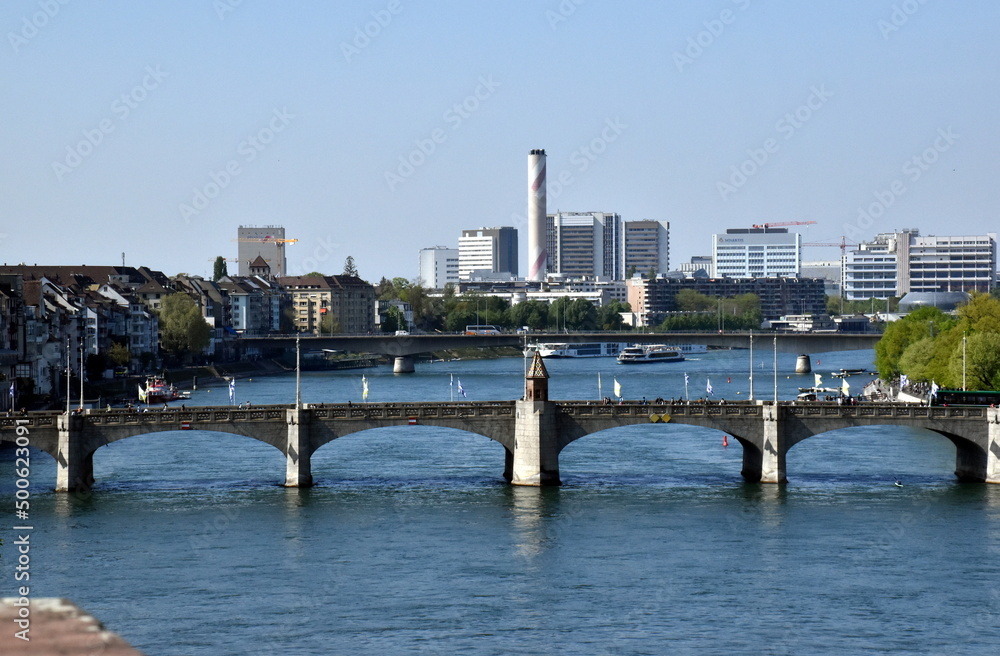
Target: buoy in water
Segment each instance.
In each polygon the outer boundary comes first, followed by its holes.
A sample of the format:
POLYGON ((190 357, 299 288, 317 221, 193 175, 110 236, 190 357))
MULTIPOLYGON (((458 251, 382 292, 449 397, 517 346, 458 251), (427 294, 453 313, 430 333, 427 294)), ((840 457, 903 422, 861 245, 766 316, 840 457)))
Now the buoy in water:
POLYGON ((728 435, 726 434, 724 434, 722 444, 723 447, 728 447, 728 435))
POLYGON ((727 383, 731 383, 731 378, 727 376, 727 383))

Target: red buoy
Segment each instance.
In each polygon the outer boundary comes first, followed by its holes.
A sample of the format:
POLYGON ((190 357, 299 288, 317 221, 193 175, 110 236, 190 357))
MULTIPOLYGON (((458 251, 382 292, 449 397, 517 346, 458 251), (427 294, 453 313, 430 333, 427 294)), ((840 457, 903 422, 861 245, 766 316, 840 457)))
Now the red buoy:
POLYGON ((726 434, 724 434, 722 444, 722 446, 727 447, 728 447, 728 435, 726 434))

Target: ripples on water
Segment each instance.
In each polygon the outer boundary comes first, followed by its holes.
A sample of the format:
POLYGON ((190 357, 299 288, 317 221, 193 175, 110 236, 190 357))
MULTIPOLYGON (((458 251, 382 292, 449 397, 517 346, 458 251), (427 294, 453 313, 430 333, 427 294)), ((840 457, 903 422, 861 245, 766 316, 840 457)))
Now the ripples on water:
MULTIPOLYGON (((633 426, 588 436, 561 453, 562 488, 515 488, 502 483, 503 447, 477 435, 425 427, 383 429, 342 437, 313 455, 314 489, 283 489, 284 457, 272 447, 245 438, 195 431, 138 437, 102 448, 95 457, 97 488, 92 495, 72 496, 41 492, 55 481, 54 465, 46 454, 34 454, 33 594, 70 597, 150 654, 534 653, 662 654, 667 653, 995 653, 999 603, 1000 489, 954 482, 954 447, 931 433, 891 428, 845 430, 804 441, 789 452, 787 487, 742 483, 740 446, 721 447, 721 432, 682 426, 633 426)), ((595 398, 597 370, 607 391, 617 375, 629 397, 682 396, 684 370, 702 391, 709 376, 717 393, 737 399, 747 391, 739 353, 711 354, 677 368, 624 372, 607 359, 551 363, 553 397, 595 398)), ((521 360, 425 364, 414 377, 368 371, 373 401, 448 400, 448 373, 458 373, 471 399, 512 398, 520 395, 521 360)), ((309 374, 303 385, 305 401, 360 400, 359 374, 309 374)), ((290 378, 238 382, 239 397, 258 403, 286 401, 295 395, 290 378)), ((778 392, 786 399, 806 380, 793 374, 794 356, 781 356, 778 392)), ((871 352, 821 355, 831 368, 870 366, 871 352)), ((1 486, 5 499, 13 496, 9 452, 4 452, 1 486)), ((196 391, 193 404, 225 399, 225 389, 196 391)))

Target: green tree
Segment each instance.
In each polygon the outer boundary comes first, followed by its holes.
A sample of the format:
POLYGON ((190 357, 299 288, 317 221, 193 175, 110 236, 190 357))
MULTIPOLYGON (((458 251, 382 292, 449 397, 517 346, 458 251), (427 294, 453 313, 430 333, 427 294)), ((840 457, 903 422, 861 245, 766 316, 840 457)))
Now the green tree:
POLYGON ((121 343, 116 342, 112 344, 107 356, 117 367, 127 367, 131 361, 131 354, 127 346, 121 343))
POLYGON ((161 345, 166 352, 183 359, 195 353, 202 353, 209 345, 211 330, 205 321, 198 306, 191 297, 183 293, 174 293, 162 298, 159 316, 160 320, 161 345))
MULTIPOLYGON (((906 372, 900 368, 900 359, 907 348, 915 342, 926 337, 936 336, 940 339, 957 324, 957 320, 947 315, 939 309, 927 306, 916 310, 900 320, 889 323, 882 337, 875 345, 875 364, 881 378, 891 380, 906 372)), ((936 355, 927 366, 926 373, 933 375, 941 368, 934 364, 940 356, 936 355)), ((954 337, 952 336, 939 343, 942 347, 949 342, 953 343, 954 337)), ((935 344, 936 352, 940 345, 935 344)), ((935 379, 940 384, 940 380, 935 379)))
POLYGON ((321 315, 318 328, 320 335, 333 335, 341 332, 341 325, 337 316, 333 313, 329 311, 321 315))
POLYGON ((358 277, 359 273, 353 257, 349 255, 345 260, 344 266, 343 275, 347 276, 351 276, 358 277))
POLYGON ((684 312, 701 312, 718 309, 718 299, 700 293, 690 289, 682 289, 675 296, 675 304, 678 310, 684 312))
POLYGON ((899 370, 907 375, 909 379, 915 382, 929 382, 933 379, 930 372, 935 353, 934 340, 928 336, 909 344, 901 354, 898 365, 899 370))
POLYGON ((392 334, 399 330, 403 330, 407 329, 405 318, 402 311, 397 306, 390 306, 386 311, 381 327, 383 333, 392 334))
POLYGON ((963 360, 962 343, 958 344, 949 361, 951 377, 950 386, 961 387, 964 366, 966 388, 977 390, 1000 390, 1000 333, 992 332, 980 332, 967 337, 965 348, 965 356, 963 360))
POLYGON ((1000 333, 1000 301, 990 294, 982 293, 974 293, 968 303, 958 308, 957 313, 961 321, 963 330, 969 333, 977 332, 982 333, 1000 333))
POLYGON ((217 256, 214 262, 213 269, 213 281, 217 281, 224 277, 228 276, 227 262, 223 256, 217 256))
POLYGON ((518 327, 527 326, 534 330, 542 330, 548 325, 549 304, 543 301, 537 300, 527 300, 512 306, 508 313, 511 322, 514 327, 518 327))
POLYGON ((631 308, 630 304, 614 300, 601 306, 597 311, 597 328, 601 330, 612 331, 626 330, 626 326, 622 318, 620 313, 627 312, 631 312, 631 308))

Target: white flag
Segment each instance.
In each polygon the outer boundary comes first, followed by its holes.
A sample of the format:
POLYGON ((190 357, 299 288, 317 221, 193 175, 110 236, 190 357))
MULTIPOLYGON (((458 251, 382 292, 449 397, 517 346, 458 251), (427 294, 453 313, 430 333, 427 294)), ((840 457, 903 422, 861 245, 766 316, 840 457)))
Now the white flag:
POLYGON ((234 403, 235 399, 235 378, 230 379, 229 386, 229 392, 230 404, 234 403))
POLYGON ((906 387, 908 384, 908 378, 906 374, 901 374, 900 377, 900 388, 906 387))
POLYGON ((706 392, 709 396, 713 395, 713 389, 710 382, 710 379, 706 378, 707 383, 706 384, 706 392))
POLYGON ((842 385, 842 392, 845 396, 849 395, 850 389, 850 388, 849 384, 845 376, 843 380, 842 385))
POLYGON ((930 389, 930 394, 932 397, 936 397, 938 390, 940 389, 938 385, 932 379, 932 383, 930 389))
POLYGON ((458 393, 462 395, 463 397, 467 397, 467 395, 461 382, 460 378, 458 379, 457 380, 457 389, 458 393))
POLYGON ((815 379, 814 386, 818 388, 822 386, 822 377, 820 374, 816 373, 814 375, 815 379))
POLYGON ((621 398, 622 394, 621 393, 621 385, 620 385, 615 376, 614 381, 614 392, 615 396, 621 398))
POLYGON ((368 383, 367 379, 363 374, 362 379, 363 390, 362 395, 363 400, 367 400, 369 392, 368 383))

